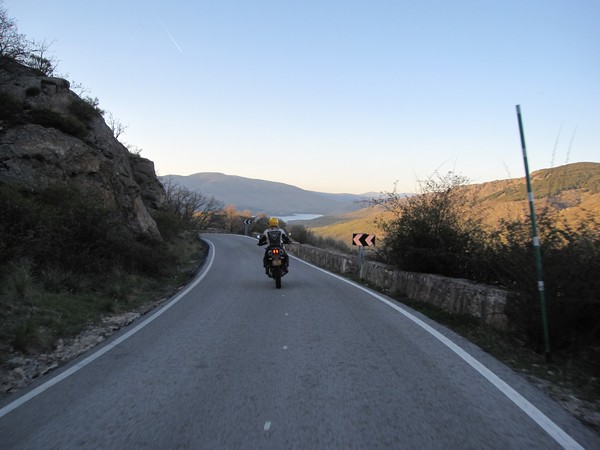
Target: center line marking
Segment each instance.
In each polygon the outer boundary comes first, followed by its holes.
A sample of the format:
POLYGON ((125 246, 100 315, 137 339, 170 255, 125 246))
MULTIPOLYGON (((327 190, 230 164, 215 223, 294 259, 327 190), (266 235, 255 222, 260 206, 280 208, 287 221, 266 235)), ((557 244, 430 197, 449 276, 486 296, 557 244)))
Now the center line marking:
POLYGON ((267 421, 264 426, 264 431, 268 431, 269 430, 271 426, 271 422, 269 421, 267 421))

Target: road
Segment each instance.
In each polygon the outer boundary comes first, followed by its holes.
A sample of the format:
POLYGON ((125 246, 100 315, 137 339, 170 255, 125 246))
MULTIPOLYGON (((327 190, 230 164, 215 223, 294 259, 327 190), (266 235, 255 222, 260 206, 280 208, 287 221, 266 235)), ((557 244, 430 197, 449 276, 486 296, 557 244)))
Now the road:
POLYGON ((549 398, 499 362, 450 331, 398 303, 294 258, 280 290, 263 274, 262 251, 251 238, 229 235, 206 235, 211 247, 208 261, 196 280, 163 308, 125 329, 98 348, 36 383, 29 390, 0 403, 0 449, 99 448, 103 449, 294 448, 472 448, 507 449, 600 448, 600 439, 549 398))

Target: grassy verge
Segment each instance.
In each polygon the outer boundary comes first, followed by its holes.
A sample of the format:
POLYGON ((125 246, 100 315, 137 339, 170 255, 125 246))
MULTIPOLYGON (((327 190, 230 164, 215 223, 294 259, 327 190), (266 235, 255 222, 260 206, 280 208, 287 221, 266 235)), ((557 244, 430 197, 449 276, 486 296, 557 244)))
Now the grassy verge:
POLYGON ((87 328, 99 324, 105 316, 143 309, 171 296, 177 289, 188 282, 202 265, 208 251, 206 245, 195 237, 189 236, 180 238, 170 243, 170 254, 176 255, 175 262, 160 279, 107 269, 107 274, 98 275, 101 280, 75 277, 67 273, 45 274, 62 286, 76 283, 77 289, 61 289, 56 292, 48 289, 49 283, 32 277, 25 266, 16 267, 0 292, 0 366, 15 351, 28 355, 51 351, 60 339, 72 338, 87 328))

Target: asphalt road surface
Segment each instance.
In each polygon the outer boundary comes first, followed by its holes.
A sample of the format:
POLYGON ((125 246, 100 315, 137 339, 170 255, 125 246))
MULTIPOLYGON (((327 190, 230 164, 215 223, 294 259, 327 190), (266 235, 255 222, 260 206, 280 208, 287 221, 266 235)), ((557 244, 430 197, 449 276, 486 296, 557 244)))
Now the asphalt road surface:
POLYGON ((457 335, 398 303, 294 258, 279 290, 264 274, 262 263, 263 248, 256 246, 256 240, 235 235, 206 235, 211 247, 208 261, 193 283, 159 310, 125 329, 102 345, 0 405, 0 449, 92 448, 113 449, 242 448, 363 449, 382 448, 511 449, 600 448, 600 438, 573 418, 557 404, 513 372, 457 335))

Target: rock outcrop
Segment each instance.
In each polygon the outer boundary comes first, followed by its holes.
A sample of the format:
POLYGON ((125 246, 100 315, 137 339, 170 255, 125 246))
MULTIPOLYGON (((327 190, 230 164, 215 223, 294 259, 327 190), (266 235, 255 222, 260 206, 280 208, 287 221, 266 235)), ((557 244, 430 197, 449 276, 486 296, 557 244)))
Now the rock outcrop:
POLYGON ((114 206, 120 210, 129 228, 136 233, 161 238, 151 213, 163 205, 166 198, 165 190, 156 175, 153 162, 132 153, 116 139, 104 120, 101 112, 93 102, 83 100, 71 90, 68 81, 60 78, 46 77, 41 73, 4 58, 0 63, 0 183, 18 184, 32 191, 60 183, 71 183, 86 192, 92 192, 108 206, 114 206))

